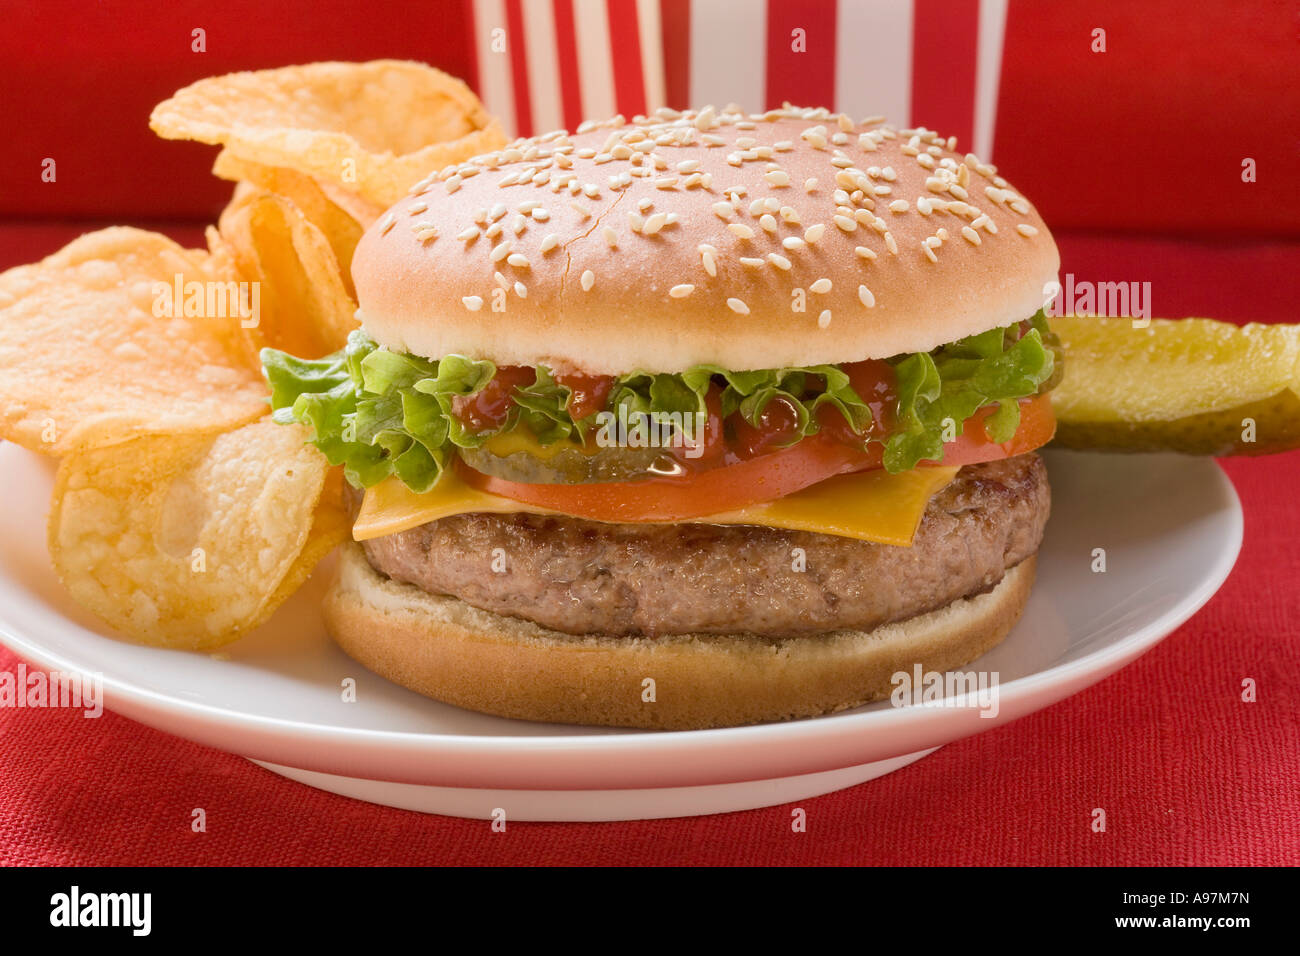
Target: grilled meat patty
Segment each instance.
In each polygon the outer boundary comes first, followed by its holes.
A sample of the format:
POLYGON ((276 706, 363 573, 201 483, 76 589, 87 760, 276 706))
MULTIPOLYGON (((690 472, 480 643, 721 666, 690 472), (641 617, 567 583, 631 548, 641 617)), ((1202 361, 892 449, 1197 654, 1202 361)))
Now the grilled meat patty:
POLYGON ((810 634, 842 629, 868 629, 930 611, 996 586, 1008 569, 1037 552, 1050 509, 1050 492, 1043 461, 1034 453, 965 467, 930 500, 911 548, 891 546, 836 536, 755 526, 610 524, 569 517, 522 514, 465 514, 363 542, 370 565, 390 577, 432 593, 452 595, 474 606, 573 634, 640 635, 747 632, 767 636, 810 634), (493 559, 504 555, 505 572, 493 572, 493 559))

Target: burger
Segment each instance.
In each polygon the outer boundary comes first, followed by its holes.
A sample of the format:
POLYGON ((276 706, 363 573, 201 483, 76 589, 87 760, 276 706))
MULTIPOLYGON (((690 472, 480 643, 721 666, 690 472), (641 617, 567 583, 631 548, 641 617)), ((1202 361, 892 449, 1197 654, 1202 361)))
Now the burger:
POLYGON ((352 262, 361 325, 341 352, 318 359, 263 352, 276 420, 301 423, 353 489, 354 529, 323 609, 332 638, 374 673, 440 701, 491 714, 538 721, 682 730, 824 715, 889 695, 897 672, 953 670, 1001 642, 1025 607, 1051 502, 1045 467, 1035 452, 1055 431, 1049 393, 1061 374, 1058 349, 1040 308, 1060 266, 1056 246, 1034 208, 986 163, 933 131, 789 106, 759 114, 709 108, 596 123, 525 140, 430 175, 367 229, 352 262))

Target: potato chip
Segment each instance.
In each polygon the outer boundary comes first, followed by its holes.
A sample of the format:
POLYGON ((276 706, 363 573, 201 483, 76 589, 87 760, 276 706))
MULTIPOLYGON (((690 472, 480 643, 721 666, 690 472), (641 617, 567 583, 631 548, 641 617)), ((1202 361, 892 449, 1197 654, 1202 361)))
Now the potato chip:
POLYGON ((309 222, 322 232, 334 254, 348 295, 355 300, 355 291, 351 278, 351 265, 353 254, 364 230, 361 223, 327 196, 315 179, 295 170, 279 167, 270 167, 237 158, 225 150, 219 153, 213 169, 214 174, 223 178, 251 183, 257 188, 289 199, 309 222))
POLYGON ((36 451, 59 455, 79 445, 106 444, 145 430, 180 432, 234 427, 266 413, 267 386, 241 345, 243 325, 251 321, 244 289, 221 272, 225 266, 202 251, 187 251, 162 235, 129 228, 111 228, 83 236, 39 263, 15 268, 0 275, 0 436, 36 451))
POLYGON ((315 181, 327 198, 346 212, 362 226, 363 230, 369 228, 385 211, 387 207, 365 199, 355 193, 329 182, 315 181))
POLYGON ((327 62, 207 78, 185 88, 153 109, 150 128, 163 137, 224 145, 234 157, 272 167, 288 167, 357 194, 365 200, 385 208, 400 199, 412 185, 431 172, 500 147, 506 142, 500 126, 465 83, 427 65, 406 61, 382 60, 361 63, 327 62))
POLYGON ((219 228, 221 248, 233 256, 241 275, 257 284, 259 295, 259 323, 248 331, 250 342, 257 348, 267 345, 308 359, 328 354, 345 345, 348 333, 359 325, 355 317, 356 305, 345 286, 338 262, 324 234, 303 216, 295 204, 283 197, 262 192, 222 216, 219 228))
POLYGON ((200 650, 225 645, 264 620, 301 582, 319 559, 348 534, 336 482, 324 457, 305 442, 302 426, 282 426, 266 418, 230 432, 182 435, 152 434, 111 446, 75 452, 62 461, 56 478, 47 539, 56 570, 71 596, 125 636, 149 645, 200 650), (330 493, 320 509, 318 503, 327 489, 330 493))

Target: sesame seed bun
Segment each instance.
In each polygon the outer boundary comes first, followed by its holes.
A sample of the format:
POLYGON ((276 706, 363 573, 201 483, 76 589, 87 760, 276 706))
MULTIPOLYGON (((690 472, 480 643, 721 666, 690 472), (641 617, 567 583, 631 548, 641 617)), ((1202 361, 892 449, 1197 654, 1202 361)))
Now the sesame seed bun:
POLYGON ((456 598, 430 594, 415 586, 395 582, 373 570, 359 544, 346 545, 324 607, 325 623, 336 643, 359 663, 386 679, 443 702, 499 716, 562 723, 670 729, 698 729, 813 716, 839 711, 890 695, 892 675, 919 663, 924 671, 944 672, 963 666, 1002 641, 1022 613, 1035 576, 1035 556, 1016 564, 991 591, 958 600, 938 610, 868 631, 841 631, 782 640, 751 635, 673 635, 650 638, 575 636, 474 607, 456 598), (643 700, 646 677, 655 681, 655 701, 643 700))
POLYGON ((366 232, 352 266, 364 328, 382 345, 432 358, 457 353, 513 365, 544 365, 617 375, 635 370, 676 372, 704 362, 740 369, 848 362, 923 350, 1031 316, 1060 267, 1056 246, 1034 208, 987 165, 927 129, 896 130, 875 119, 860 123, 819 110, 786 109, 753 116, 708 108, 697 113, 665 111, 628 123, 616 120, 527 140, 429 176, 366 232), (804 311, 795 311, 796 289, 803 290, 804 311))

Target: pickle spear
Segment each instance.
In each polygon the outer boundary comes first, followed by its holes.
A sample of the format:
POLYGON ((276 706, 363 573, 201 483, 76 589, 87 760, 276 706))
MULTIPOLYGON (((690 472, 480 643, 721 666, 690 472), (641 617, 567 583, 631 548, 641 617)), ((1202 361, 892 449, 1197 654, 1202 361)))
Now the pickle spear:
POLYGON ((1134 328, 1132 319, 1067 316, 1051 319, 1051 327, 1060 337, 1065 357, 1065 376, 1051 396, 1058 423, 1055 445, 1078 449, 1131 452, 1171 451, 1205 455, 1262 455, 1300 447, 1300 326, 1251 324, 1243 326, 1201 318, 1177 320, 1153 319, 1146 328, 1134 328))

